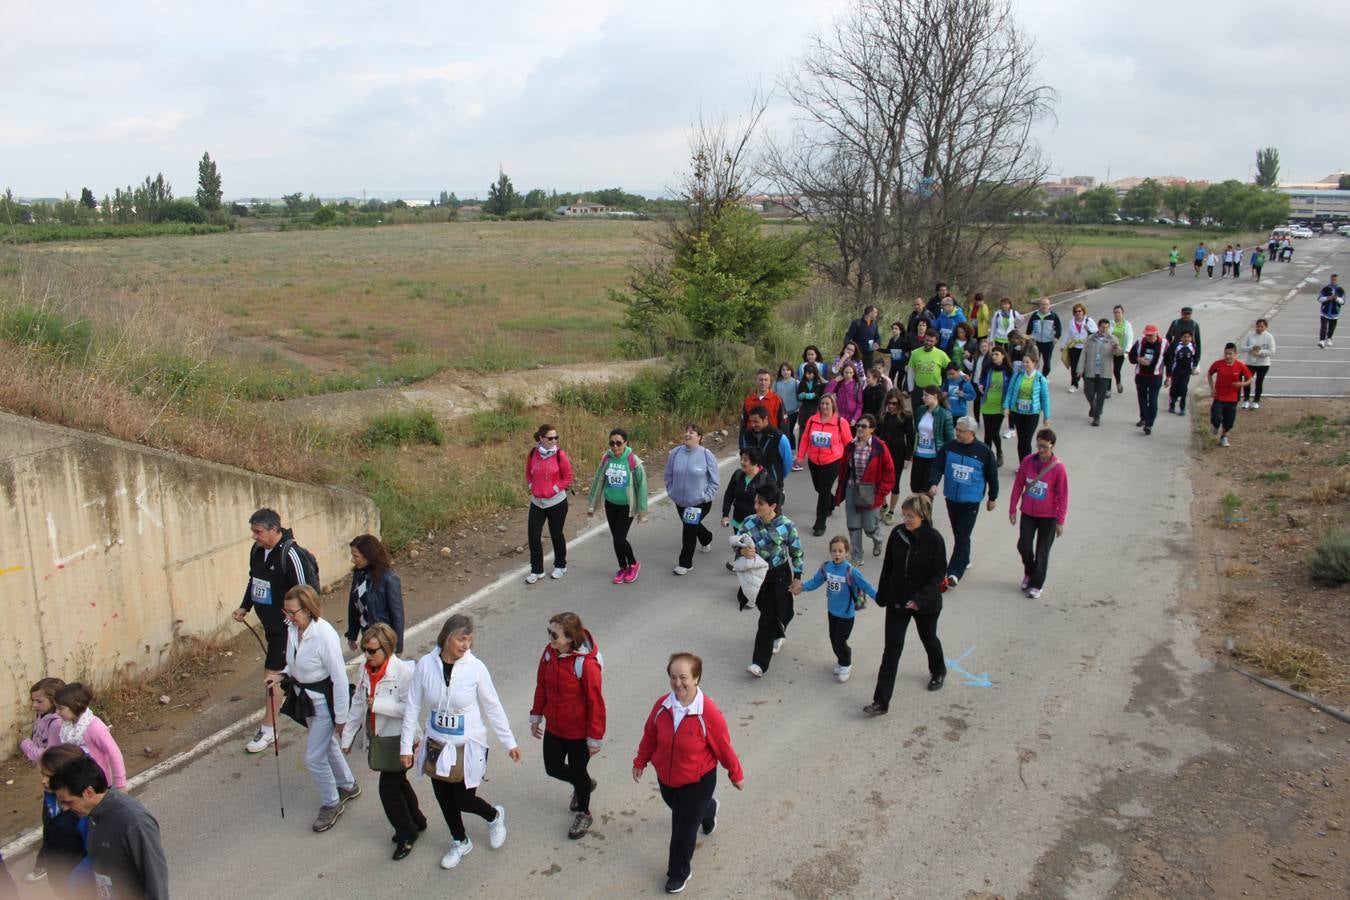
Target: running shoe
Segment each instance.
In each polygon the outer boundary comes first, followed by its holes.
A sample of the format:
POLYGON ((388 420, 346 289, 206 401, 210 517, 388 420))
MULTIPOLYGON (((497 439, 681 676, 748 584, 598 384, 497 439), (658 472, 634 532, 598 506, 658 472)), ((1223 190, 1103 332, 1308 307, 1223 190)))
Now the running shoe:
POLYGON ((790 471, 797 472, 803 471, 803 466, 799 465, 801 464, 794 463, 790 471))
POLYGON ((612 584, 620 584, 624 583, 628 570, 627 568, 622 568, 616 572, 612 580, 612 584))
POLYGON ((1260 408, 1260 403, 1258 402, 1253 402, 1252 406, 1250 407, 1254 410, 1259 410, 1260 408))
POLYGON ((686 575, 691 571, 691 567, 687 567, 678 565, 672 569, 673 574, 677 576, 682 576, 686 575))
POLYGON ((566 575, 567 569, 564 565, 563 567, 555 567, 550 574, 551 579, 561 579, 566 575))
POLYGON ((851 673, 851 666, 844 666, 839 668, 836 674, 836 678, 839 683, 844 683, 849 680, 851 673))
POLYGON ((360 797, 362 792, 359 784, 355 783, 349 788, 338 787, 339 801, 340 805, 345 809, 346 804, 351 801, 360 797))
POLYGON ((1251 408, 1250 401, 1243 401, 1241 407, 1243 410, 1247 410, 1251 408))
POLYGON ((636 560, 627 570, 623 578, 624 583, 630 584, 636 581, 642 564, 636 560))
POLYGON ((752 663, 747 668, 748 673, 757 678, 762 677, 764 673, 762 668, 758 664, 752 663))
POLYGON ((567 834, 568 838, 572 840, 577 840, 586 835, 593 823, 593 818, 589 813, 583 812, 575 813, 567 834))
POLYGON ((449 870, 456 867, 464 856, 468 854, 473 848, 471 839, 467 838, 462 841, 453 841, 449 849, 442 857, 440 861, 441 868, 449 870))
POLYGON ((885 715, 888 711, 888 707, 874 701, 863 708, 864 714, 870 717, 885 715))
POLYGON ((259 753, 271 746, 275 740, 275 732, 271 730, 266 730, 259 728, 253 737, 245 746, 246 751, 250 753, 259 753))
POLYGON ((495 850, 501 848, 505 841, 507 833, 506 811, 502 805, 495 806, 498 815, 488 824, 489 840, 489 847, 495 850))
POLYGON ((1228 437, 1226 436, 1221 437, 1219 442, 1219 446, 1224 447, 1228 447, 1230 446, 1228 437))
POLYGON ((711 835, 717 829, 717 819, 720 808, 720 803, 715 796, 712 800, 713 809, 709 816, 702 820, 701 825, 702 833, 706 836, 711 835))
POLYGON ((1020 589, 1024 592, 1028 590, 1031 581, 1030 576, 1025 576, 1022 580, 1020 585, 1020 589))
POLYGON ((321 833, 331 829, 344 810, 343 806, 340 802, 331 806, 321 806, 320 810, 312 827, 314 832, 321 833))
POLYGON ((1039 599, 1042 594, 1042 589, 1033 587, 1028 590, 1028 596, 1032 599, 1039 599))
POLYGON ((532 585, 538 582, 544 578, 544 573, 540 572, 530 572, 525 578, 526 584, 532 585))
POLYGON ((711 552, 712 548, 712 542, 711 540, 706 544, 700 544, 698 550, 703 553, 707 553, 711 552))
POLYGON ((785 637, 782 637, 774 639, 772 647, 772 653, 777 654, 781 649, 785 642, 785 637))
POLYGON ((681 879, 672 877, 668 878, 665 887, 665 892, 669 894, 677 894, 682 892, 692 876, 692 873, 681 879))

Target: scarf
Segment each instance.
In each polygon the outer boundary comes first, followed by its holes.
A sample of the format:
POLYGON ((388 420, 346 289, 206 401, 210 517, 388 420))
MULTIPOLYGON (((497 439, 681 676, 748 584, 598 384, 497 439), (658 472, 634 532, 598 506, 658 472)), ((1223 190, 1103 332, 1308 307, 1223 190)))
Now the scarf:
POLYGON ((93 712, 87 708, 74 723, 62 720, 61 733, 61 742, 83 747, 85 746, 84 739, 85 733, 94 718, 93 712))
POLYGON ((559 451, 559 447, 556 443, 552 446, 547 446, 543 444, 539 444, 537 447, 537 452, 540 459, 548 459, 559 451))

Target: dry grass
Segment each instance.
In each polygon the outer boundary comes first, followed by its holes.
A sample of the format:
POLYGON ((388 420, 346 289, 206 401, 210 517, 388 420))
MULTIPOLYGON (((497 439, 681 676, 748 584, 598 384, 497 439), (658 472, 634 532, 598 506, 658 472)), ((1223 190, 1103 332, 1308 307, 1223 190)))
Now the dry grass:
POLYGON ((122 723, 135 722, 145 716, 149 709, 161 706, 159 697, 168 696, 170 706, 177 704, 186 705, 182 695, 189 688, 197 694, 220 664, 220 654, 235 635, 204 636, 178 634, 160 663, 151 667, 142 667, 129 662, 117 667, 106 677, 89 680, 87 664, 77 667, 77 679, 91 685, 94 697, 92 705, 104 720, 122 723))
POLYGON ((1257 633, 1237 639, 1233 652, 1236 657, 1286 681, 1296 690, 1322 695, 1343 690, 1350 684, 1350 668, 1342 661, 1335 660, 1323 650, 1299 642, 1263 633, 1257 633))

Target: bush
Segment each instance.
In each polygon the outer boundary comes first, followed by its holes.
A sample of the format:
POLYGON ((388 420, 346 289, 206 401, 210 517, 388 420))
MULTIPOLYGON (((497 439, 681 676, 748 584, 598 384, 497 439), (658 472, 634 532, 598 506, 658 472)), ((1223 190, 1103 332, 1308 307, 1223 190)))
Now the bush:
POLYGON ((1327 535, 1307 560, 1309 573, 1314 580, 1334 584, 1342 584, 1350 582, 1350 531, 1336 530, 1327 535))
POLYGON ((511 221, 550 221, 557 218, 555 214, 549 210, 541 208, 531 208, 533 209, 515 210, 509 212, 506 218, 511 221))
POLYGON ((322 206, 313 214, 312 221, 314 225, 331 225, 336 221, 337 217, 336 207, 330 204, 322 206))
POLYGON ((0 336, 16 344, 25 344, 55 354, 63 359, 79 361, 88 357, 93 345, 93 329, 87 320, 68 321, 60 313, 21 306, 8 311, 0 321, 0 336))
POLYGON ((442 427, 429 410, 417 410, 412 412, 393 412, 384 414, 372 419, 362 435, 361 442, 368 447, 399 447, 411 444, 430 444, 439 446, 444 443, 445 437, 442 427))
POLYGON ((203 224, 208 220, 204 211, 193 201, 181 198, 169 202, 160 208, 156 217, 156 222, 176 222, 188 224, 203 224))

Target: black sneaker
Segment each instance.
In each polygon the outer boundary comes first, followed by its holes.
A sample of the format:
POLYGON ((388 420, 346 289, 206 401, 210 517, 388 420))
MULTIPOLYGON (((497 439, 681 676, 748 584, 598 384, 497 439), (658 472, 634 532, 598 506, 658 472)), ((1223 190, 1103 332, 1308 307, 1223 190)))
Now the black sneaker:
POLYGON ((671 894, 676 894, 682 892, 693 874, 691 873, 682 879, 672 877, 668 879, 665 885, 665 892, 671 894))
POLYGON ((703 820, 701 824, 701 828, 703 835, 707 836, 713 834, 717 827, 717 818, 720 807, 720 802, 715 798, 713 798, 713 810, 711 815, 703 820))
POLYGON ((933 676, 928 684, 927 689, 930 691, 935 691, 941 689, 945 681, 945 672, 943 675, 933 676))
POLYGON ((874 702, 863 708, 864 714, 870 717, 880 716, 888 713, 888 707, 878 703, 874 702))

